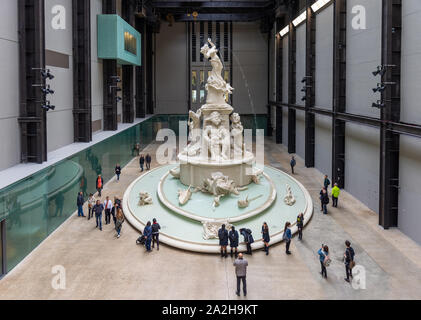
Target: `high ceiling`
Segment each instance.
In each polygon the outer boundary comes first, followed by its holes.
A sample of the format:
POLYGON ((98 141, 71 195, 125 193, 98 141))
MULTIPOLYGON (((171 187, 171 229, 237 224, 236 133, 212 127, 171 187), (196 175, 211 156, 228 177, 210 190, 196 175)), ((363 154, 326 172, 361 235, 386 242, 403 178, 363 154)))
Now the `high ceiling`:
POLYGON ((138 4, 151 11, 165 20, 178 21, 252 21, 262 19, 266 17, 274 17, 286 12, 287 5, 295 0, 204 0, 143 0, 138 0, 138 4))

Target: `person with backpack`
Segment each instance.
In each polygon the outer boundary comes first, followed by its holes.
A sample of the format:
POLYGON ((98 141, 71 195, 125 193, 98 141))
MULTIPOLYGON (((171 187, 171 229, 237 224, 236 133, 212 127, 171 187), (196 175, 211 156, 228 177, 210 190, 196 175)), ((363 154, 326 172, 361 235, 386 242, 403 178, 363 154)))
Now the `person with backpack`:
POLYGON ((229 232, 228 236, 230 244, 230 256, 233 257, 233 248, 234 250, 235 258, 237 258, 238 254, 239 238, 239 234, 237 230, 236 231, 234 226, 232 226, 230 231, 229 232))
POLYGON ((264 250, 266 253, 266 255, 269 255, 269 245, 270 239, 269 230, 268 226, 266 222, 264 222, 262 228, 262 239, 264 243, 264 250))
POLYGON ((294 172, 294 168, 296 165, 296 161, 294 156, 292 156, 290 163, 292 174, 296 174, 294 172))
POLYGON ((301 240, 303 239, 303 235, 304 221, 304 215, 305 214, 301 213, 297 216, 297 221, 298 235, 298 239, 301 240))
POLYGON ((244 241, 246 244, 247 249, 246 254, 251 255, 252 255, 252 252, 251 245, 254 241, 252 234, 252 231, 249 229, 243 228, 241 229, 240 230, 240 234, 243 235, 244 239, 244 241))
POLYGON ((324 214, 327 214, 327 206, 329 203, 329 198, 326 187, 325 189, 324 187, 320 192, 321 209, 321 212, 322 210, 324 214))
POLYGON ((329 179, 328 180, 328 175, 325 175, 324 180, 324 187, 326 190, 327 191, 330 184, 331 183, 329 179))
POLYGON ((159 231, 161 228, 159 223, 157 223, 157 221, 154 217, 152 227, 152 248, 156 247, 155 246, 155 242, 157 245, 157 249, 159 252, 159 231))
POLYGON ((219 244, 221 248, 221 257, 223 257, 227 258, 227 254, 228 238, 228 232, 226 229, 226 227, 224 223, 221 228, 220 228, 218 232, 219 244))
POLYGON ((283 239, 286 243, 286 254, 289 255, 292 253, 289 250, 291 242, 292 237, 292 233, 290 228, 291 224, 290 222, 286 222, 285 225, 284 230, 283 239))
POLYGON ((355 266, 354 255, 355 257, 355 252, 351 245, 350 241, 346 240, 345 243, 346 249, 344 255, 344 261, 346 272, 346 277, 344 280, 348 282, 350 282, 350 278, 353 278, 352 271, 352 270, 355 266))
POLYGON ((329 255, 329 250, 328 246, 324 245, 322 245, 318 252, 321 265, 321 273, 322 277, 327 278, 327 269, 326 269, 330 264, 331 261, 329 255))

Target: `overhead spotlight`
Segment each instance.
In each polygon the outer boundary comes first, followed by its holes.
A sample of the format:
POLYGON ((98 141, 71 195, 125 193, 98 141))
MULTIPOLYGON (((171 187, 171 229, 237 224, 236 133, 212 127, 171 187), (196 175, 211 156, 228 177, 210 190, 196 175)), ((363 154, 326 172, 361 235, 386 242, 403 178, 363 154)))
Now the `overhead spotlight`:
POLYGON ((122 90, 122 88, 118 87, 116 89, 117 92, 121 92, 122 90))
POLYGON ((301 100, 302 101, 306 101, 307 99, 305 95, 301 100))
POLYGON ((122 101, 122 98, 118 96, 117 95, 116 100, 117 104, 118 102, 122 101))
POLYGON ((307 90, 307 88, 305 86, 302 90, 301 88, 301 92, 306 92, 307 90))
POLYGON ((380 109, 385 107, 385 105, 383 101, 382 103, 379 99, 377 102, 378 103, 372 103, 372 107, 375 108, 376 108, 380 109))
POLYGON ((41 74, 44 79, 48 79, 47 78, 50 80, 54 79, 55 77, 56 76, 52 75, 49 69, 45 70, 41 70, 41 74))
POLYGON ((41 106, 41 108, 47 111, 48 112, 50 110, 55 110, 56 107, 55 106, 50 104, 50 101, 47 101, 46 103, 41 106))
POLYGON ((111 79, 117 82, 118 83, 122 82, 121 81, 120 77, 118 76, 111 76, 111 79))
POLYGON ((381 83, 378 83, 376 88, 374 88, 372 89, 374 93, 378 92, 382 93, 386 88, 385 84, 381 83))
POLYGON ((304 76, 301 82, 301 83, 305 83, 306 82, 313 77, 310 76, 305 76, 305 78, 304 76))
POLYGON ((386 68, 383 66, 377 66, 377 70, 371 73, 375 76, 381 75, 379 76, 383 77, 384 76, 386 72, 386 68))

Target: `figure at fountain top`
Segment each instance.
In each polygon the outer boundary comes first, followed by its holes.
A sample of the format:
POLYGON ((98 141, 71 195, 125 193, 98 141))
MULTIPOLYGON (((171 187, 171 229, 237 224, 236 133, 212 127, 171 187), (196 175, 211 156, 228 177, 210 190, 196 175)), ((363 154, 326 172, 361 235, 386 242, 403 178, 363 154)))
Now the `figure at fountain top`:
POLYGON ((206 84, 206 89, 208 93, 206 105, 202 107, 206 109, 207 105, 217 106, 222 109, 232 109, 232 107, 225 102, 226 95, 232 94, 232 90, 235 90, 223 79, 222 75, 223 65, 218 55, 218 50, 213 42, 209 38, 207 43, 201 48, 201 53, 208 59, 209 59, 212 66, 212 70, 206 84), (210 43, 211 47, 208 47, 210 43))

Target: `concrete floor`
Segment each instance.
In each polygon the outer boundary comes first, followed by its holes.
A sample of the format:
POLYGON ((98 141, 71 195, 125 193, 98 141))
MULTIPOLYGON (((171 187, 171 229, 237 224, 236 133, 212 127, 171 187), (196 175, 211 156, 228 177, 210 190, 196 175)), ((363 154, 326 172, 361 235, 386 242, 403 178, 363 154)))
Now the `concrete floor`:
MULTIPOLYGON (((298 158, 295 177, 307 187, 313 198, 315 209, 313 219, 304 231, 304 239, 301 243, 294 237, 291 247, 292 256, 285 256, 283 243, 272 247, 268 256, 259 251, 247 258, 249 262, 248 277, 248 299, 421 299, 421 247, 407 237, 397 229, 385 230, 378 226, 378 216, 346 192, 341 193, 338 210, 329 206, 329 214, 325 217, 319 210, 318 194, 323 180, 322 174, 315 169, 305 168, 303 162, 298 158), (356 263, 366 269, 366 290, 356 290, 343 280, 345 271, 341 259, 346 238, 351 241, 356 252, 356 263), (329 245, 333 262, 328 269, 328 280, 321 278, 317 251, 322 243, 329 245)), ((143 247, 134 244, 138 234, 130 225, 124 223, 122 237, 117 240, 112 226, 105 226, 103 232, 95 230, 95 222, 73 216, 48 238, 19 265, 0 282, 0 299, 201 299, 205 300, 222 299, 245 300, 235 295, 235 276, 231 258, 222 259, 218 256, 185 252, 163 245, 159 252, 146 253, 143 247), (52 268, 57 265, 64 266, 66 273, 66 290, 55 290, 52 286, 53 277, 52 268)), ((122 196, 126 187, 140 174, 137 158, 123 170, 120 182, 112 181, 107 184, 102 196, 122 196)), ((266 164, 283 170, 288 169, 290 156, 283 147, 266 140, 266 164)), ((157 146, 148 146, 148 151, 152 152, 157 146)))

